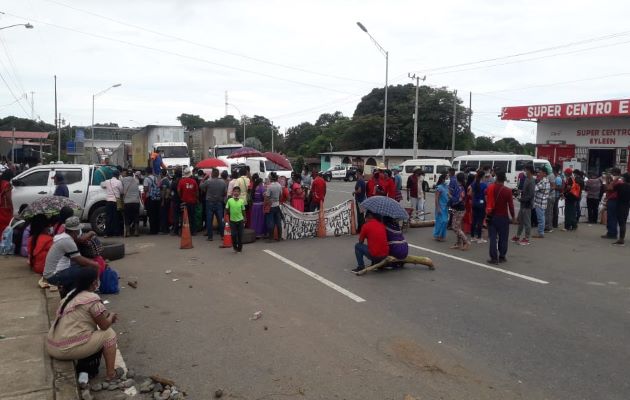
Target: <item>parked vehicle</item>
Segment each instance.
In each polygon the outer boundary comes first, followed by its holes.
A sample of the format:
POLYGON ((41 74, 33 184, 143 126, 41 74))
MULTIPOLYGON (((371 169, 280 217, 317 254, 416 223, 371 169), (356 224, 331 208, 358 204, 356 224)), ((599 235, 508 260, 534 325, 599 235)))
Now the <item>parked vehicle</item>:
POLYGON ((344 166, 340 165, 340 166, 331 167, 323 173, 323 178, 328 182, 334 179, 343 179, 344 181, 348 181, 352 182, 356 180, 356 176, 357 168, 354 166, 344 166))
POLYGON ((144 128, 138 133, 132 136, 132 166, 136 169, 142 170, 148 166, 151 153, 156 151, 164 153, 162 160, 165 166, 170 169, 174 168, 178 166, 184 168, 191 165, 188 147, 184 137, 184 128, 180 126, 157 126, 149 125, 144 128))
MULTIPOLYGON (((103 235, 105 231, 106 211, 106 190, 97 185, 92 184, 92 179, 95 168, 99 168, 100 166, 77 164, 52 164, 33 167, 16 176, 12 181, 13 186, 12 197, 14 212, 17 216, 22 205, 28 205, 37 199, 44 196, 52 196, 55 190, 53 176, 58 173, 63 175, 69 191, 70 198, 83 208, 82 214, 79 216, 83 222, 89 222, 93 230, 99 235, 103 235)), ((144 215, 144 205, 140 203, 140 215, 144 215)), ((142 184, 139 189, 143 191, 142 184)))
POLYGON ((236 132, 235 128, 212 128, 204 127, 189 132, 188 137, 188 144, 192 160, 192 164, 196 164, 200 161, 212 157, 217 158, 217 152, 219 156, 231 154, 231 151, 226 154, 222 150, 227 146, 231 149, 236 149, 243 146, 236 141, 236 132))
POLYGON ((269 177, 270 172, 276 172, 278 177, 283 176, 288 179, 290 179, 293 171, 282 167, 276 164, 264 157, 250 157, 246 158, 238 158, 234 159, 226 158, 223 160, 230 164, 230 169, 237 169, 243 166, 248 166, 252 175, 256 173, 263 180, 269 177))
POLYGON ((506 173, 506 186, 515 189, 518 184, 518 175, 523 171, 525 166, 534 162, 534 157, 529 155, 516 155, 511 154, 507 155, 468 155, 456 157, 453 162, 453 167, 458 171, 464 171, 468 168, 473 171, 475 171, 486 166, 496 169, 500 169, 506 173))
POLYGON ((425 180, 428 184, 430 188, 434 189, 438 179, 441 174, 446 174, 451 166, 450 160, 440 159, 412 159, 404 161, 401 165, 401 172, 400 174, 403 181, 403 186, 406 185, 407 180, 412 173, 418 168, 421 168, 425 174, 425 180))

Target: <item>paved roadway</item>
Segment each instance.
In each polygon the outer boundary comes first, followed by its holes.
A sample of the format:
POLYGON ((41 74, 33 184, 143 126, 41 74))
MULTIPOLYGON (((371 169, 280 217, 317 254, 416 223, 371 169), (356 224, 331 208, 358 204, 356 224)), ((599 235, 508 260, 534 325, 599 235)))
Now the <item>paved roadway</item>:
MULTIPOLYGON (((234 399, 404 399, 407 394, 417 399, 630 399, 630 348, 627 337, 630 326, 630 277, 627 248, 615 248, 599 237, 603 229, 582 224, 577 232, 555 232, 528 247, 510 246, 507 263, 493 270, 486 267, 487 246, 477 244, 468 252, 448 250, 449 243, 433 242, 430 228, 411 229, 406 235, 414 254, 433 257, 437 271, 413 266, 356 277, 348 271, 356 265, 352 248, 357 237, 347 237, 246 245, 240 256, 196 236, 193 250, 180 250, 178 240, 169 236, 132 238, 127 241, 128 256, 115 263, 125 287, 119 296, 109 296, 111 309, 120 312, 120 345, 128 363, 144 374, 160 373, 187 389, 193 399, 208 399, 220 387, 234 399), (129 278, 140 281, 137 290, 125 286, 129 278), (263 311, 261 320, 249 320, 255 311, 263 311)), ((333 183, 329 185, 329 205, 343 201, 351 190, 352 184, 333 183)))

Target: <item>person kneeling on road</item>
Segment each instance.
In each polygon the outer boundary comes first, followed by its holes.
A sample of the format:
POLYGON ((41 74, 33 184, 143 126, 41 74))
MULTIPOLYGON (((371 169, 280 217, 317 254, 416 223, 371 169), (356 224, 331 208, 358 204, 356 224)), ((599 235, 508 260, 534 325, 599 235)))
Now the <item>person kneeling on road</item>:
POLYGON ((57 312, 57 316, 48 333, 46 346, 50 357, 60 360, 77 360, 77 373, 86 373, 92 377, 97 376, 101 353, 105 359, 106 367, 106 379, 111 380, 116 378, 115 366, 117 335, 111 327, 117 320, 117 315, 107 311, 99 296, 94 293, 98 284, 98 276, 96 270, 89 268, 82 268, 76 273, 75 288, 63 300, 57 312))
POLYGON ((91 267, 97 272, 99 268, 98 263, 88 258, 81 256, 76 243, 77 238, 81 236, 81 225, 78 217, 73 216, 65 220, 65 232, 57 235, 53 239, 53 243, 46 257, 43 276, 50 284, 62 287, 60 293, 62 296, 74 288, 74 284, 77 274, 82 267, 91 267))
POLYGON ((389 248, 386 231, 385 227, 381 221, 377 219, 375 214, 367 211, 365 224, 362 226, 358 243, 355 244, 355 254, 357 261, 357 267, 351 271, 356 273, 364 269, 365 266, 363 258, 366 257, 373 263, 377 263, 381 261, 389 255, 389 248), (368 245, 364 243, 367 238, 368 245))

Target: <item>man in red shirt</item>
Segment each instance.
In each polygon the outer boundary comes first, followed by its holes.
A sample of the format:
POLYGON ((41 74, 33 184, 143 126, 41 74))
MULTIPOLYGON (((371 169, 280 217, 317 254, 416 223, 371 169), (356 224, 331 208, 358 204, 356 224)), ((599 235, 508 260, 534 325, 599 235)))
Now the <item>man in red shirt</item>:
POLYGON ((191 233, 193 236, 196 232, 194 224, 195 209, 198 199, 199 188, 196 180, 192 178, 192 169, 188 166, 184 171, 182 179, 178 182, 177 189, 178 194, 182 205, 186 206, 188 213, 188 217, 191 233))
POLYGON ((385 196, 387 195, 385 184, 385 179, 381 176, 385 174, 379 169, 374 169, 372 175, 372 179, 369 180, 366 185, 366 196, 370 197, 378 195, 385 196))
POLYGON ((366 257, 373 263, 378 263, 389 255, 389 248, 386 231, 384 224, 377 219, 372 213, 367 212, 365 224, 362 226, 358 243, 355 244, 355 254, 357 261, 357 267, 351 271, 355 274, 364 269, 365 266, 363 258, 366 257), (367 239, 367 245, 363 242, 367 239))
POLYGON ((505 172, 501 171, 496 173, 496 181, 488 187, 486 194, 486 213, 491 219, 488 225, 489 244, 490 246, 489 250, 490 258, 487 263, 496 264, 507 261, 506 256, 508 248, 508 242, 510 223, 510 217, 515 223, 515 214, 512 194, 512 190, 504 185, 506 178, 505 172))
POLYGON ((320 209, 320 204, 324 203, 326 192, 326 182, 322 176, 321 170, 317 175, 317 176, 313 181, 311 185, 311 211, 315 211, 320 209))

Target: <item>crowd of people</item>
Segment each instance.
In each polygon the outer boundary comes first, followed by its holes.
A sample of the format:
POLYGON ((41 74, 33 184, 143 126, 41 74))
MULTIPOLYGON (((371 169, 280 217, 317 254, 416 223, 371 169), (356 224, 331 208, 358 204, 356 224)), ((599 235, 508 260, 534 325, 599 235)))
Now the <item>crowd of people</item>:
MULTIPOLYGON (((255 173, 251 174, 248 166, 241 166, 230 171, 215 169, 207 170, 187 168, 175 168, 170 175, 159 161, 141 173, 105 165, 96 170, 94 183, 106 189, 107 200, 106 237, 138 235, 140 203, 145 206, 150 234, 181 235, 183 212, 186 208, 192 235, 205 231, 208 241, 213 241, 215 232, 223 239, 225 222, 229 222, 233 238, 233 243, 242 243, 243 229, 248 228, 254 230, 257 238, 282 240, 282 212, 279 204, 286 204, 301 212, 319 210, 326 197, 326 182, 320 172, 295 173, 288 179, 273 172, 265 179, 255 173), (242 219, 238 208, 243 208, 242 219), (136 190, 142 186, 143 191, 136 190), (240 199, 242 204, 235 202, 240 199)), ((240 251, 240 245, 234 244, 236 251, 240 251)))
MULTIPOLYGON (((469 170, 458 172, 451 167, 447 174, 439 176, 435 189, 435 223, 432 237, 437 241, 445 241, 449 227, 455 235, 455 241, 450 248, 465 251, 474 243, 482 244, 489 243, 489 264, 507 263, 510 224, 518 224, 516 234, 510 239, 513 243, 525 246, 530 244, 531 238, 544 239, 546 235, 559 228, 560 201, 564 201, 564 224, 561 231, 575 231, 582 216, 581 199, 586 195, 588 222, 592 224, 600 222, 607 227, 601 238, 614 240, 613 245, 624 245, 630 202, 630 174, 621 175, 620 168, 614 168, 599 177, 591 175, 587 178, 582 171, 556 166, 551 170, 542 167, 536 171, 530 163, 519 176, 516 193, 506 185, 506 172, 485 167, 475 171, 469 170), (519 202, 518 216, 515 212, 514 198, 519 202), (482 235, 484 228, 488 229, 487 240, 482 235)), ((363 214, 359 213, 358 223, 360 230, 359 243, 354 247, 358 265, 352 272, 357 272, 364 268, 364 256, 376 263, 393 254, 398 243, 406 243, 404 239, 388 240, 385 233, 390 227, 381 216, 368 214, 366 223, 363 214)), ((370 196, 387 196, 399 202, 401 186, 396 179, 398 171, 391 171, 382 168, 374 170, 371 179, 365 182, 362 171, 358 171, 354 194, 357 205, 370 196)), ((406 187, 411 219, 424 219, 426 194, 429 189, 422 170, 418 169, 408 178, 406 187)))

